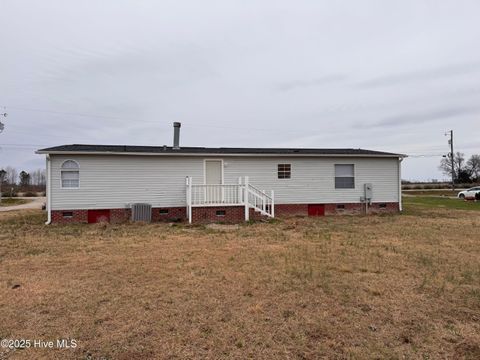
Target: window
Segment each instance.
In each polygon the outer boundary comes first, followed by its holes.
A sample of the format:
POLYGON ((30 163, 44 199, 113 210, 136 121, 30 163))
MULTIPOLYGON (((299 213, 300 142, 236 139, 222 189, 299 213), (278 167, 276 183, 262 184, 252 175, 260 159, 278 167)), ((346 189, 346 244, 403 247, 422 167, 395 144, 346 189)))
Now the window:
POLYGON ((62 214, 63 218, 72 218, 73 216, 73 212, 63 212, 62 214))
POLYGON ((216 216, 220 216, 222 217, 226 215, 226 211, 224 210, 217 210, 216 212, 216 216))
POLYGON ((354 173, 354 164, 335 164, 335 188, 342 189, 355 188, 354 173))
POLYGON ((345 209, 345 205, 343 204, 337 204, 336 207, 338 209, 345 209))
POLYGON ((379 208, 387 208, 387 204, 385 203, 379 203, 378 207, 379 205, 379 208))
POLYGON ((61 167, 61 182, 62 188, 79 188, 79 166, 77 162, 72 160, 66 160, 61 167))
POLYGON ((168 209, 160 209, 159 212, 160 215, 167 215, 169 213, 168 209))
POLYGON ((278 164, 278 179, 290 179, 291 177, 291 164, 278 164))

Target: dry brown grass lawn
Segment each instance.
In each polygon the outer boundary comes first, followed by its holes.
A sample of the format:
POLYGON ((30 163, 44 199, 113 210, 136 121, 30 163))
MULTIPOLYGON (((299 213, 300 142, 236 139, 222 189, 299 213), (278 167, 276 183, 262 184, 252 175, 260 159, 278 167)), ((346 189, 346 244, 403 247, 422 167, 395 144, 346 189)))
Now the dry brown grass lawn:
POLYGON ((430 210, 418 207, 396 216, 299 218, 249 225, 212 227, 158 224, 43 226, 44 214, 35 211, 0 214, 0 338, 55 340, 59 338, 77 339, 79 347, 74 350, 0 349, 0 358, 169 359, 200 358, 309 359, 326 358, 349 359, 397 359, 480 358, 480 211, 430 210))

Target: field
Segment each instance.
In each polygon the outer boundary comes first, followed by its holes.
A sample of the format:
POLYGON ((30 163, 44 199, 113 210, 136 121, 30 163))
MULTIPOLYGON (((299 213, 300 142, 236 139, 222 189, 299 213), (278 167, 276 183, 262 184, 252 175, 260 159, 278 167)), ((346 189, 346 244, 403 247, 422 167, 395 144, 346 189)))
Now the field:
POLYGON ((431 190, 404 190, 402 191, 404 195, 411 195, 420 196, 427 195, 438 196, 453 197, 457 197, 457 196, 460 191, 461 190, 454 191, 447 189, 433 189, 431 190))
POLYGON ((25 204, 29 202, 29 200, 16 198, 2 198, 1 203, 0 201, 0 206, 7 207, 5 206, 9 206, 20 205, 25 204))
POLYGON ((455 199, 435 196, 413 196, 411 197, 404 197, 404 202, 407 207, 407 212, 409 207, 413 206, 417 207, 421 207, 424 209, 436 209, 467 210, 480 211, 480 202, 470 201, 464 201, 459 199, 455 199))
POLYGON ((428 198, 408 198, 404 215, 357 217, 294 218, 258 224, 201 226, 154 224, 44 226, 45 217, 39 210, 0 214, 0 307, 1 313, 0 338, 53 340, 74 339, 79 343, 76 349, 0 349, 0 358, 165 359, 203 358, 218 359, 332 359, 480 359, 480 212, 428 205, 428 198))

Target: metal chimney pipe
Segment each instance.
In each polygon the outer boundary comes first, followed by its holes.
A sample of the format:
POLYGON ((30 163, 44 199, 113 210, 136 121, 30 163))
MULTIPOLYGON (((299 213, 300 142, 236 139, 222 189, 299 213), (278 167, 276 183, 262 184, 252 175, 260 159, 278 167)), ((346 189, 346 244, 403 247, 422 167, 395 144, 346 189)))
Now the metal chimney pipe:
POLYGON ((181 123, 179 122, 175 122, 173 123, 174 129, 174 134, 173 145, 173 149, 180 149, 179 145, 180 131, 181 123))

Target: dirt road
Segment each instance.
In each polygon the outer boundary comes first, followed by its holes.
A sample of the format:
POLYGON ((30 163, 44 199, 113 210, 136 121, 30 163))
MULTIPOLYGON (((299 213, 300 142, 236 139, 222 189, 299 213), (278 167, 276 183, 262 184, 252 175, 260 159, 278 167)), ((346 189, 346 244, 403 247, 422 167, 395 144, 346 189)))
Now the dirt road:
POLYGON ((10 211, 26 209, 41 209, 43 204, 47 201, 45 197, 18 197, 21 199, 32 200, 25 204, 9 206, 4 207, 0 207, 0 212, 6 211, 10 211))

